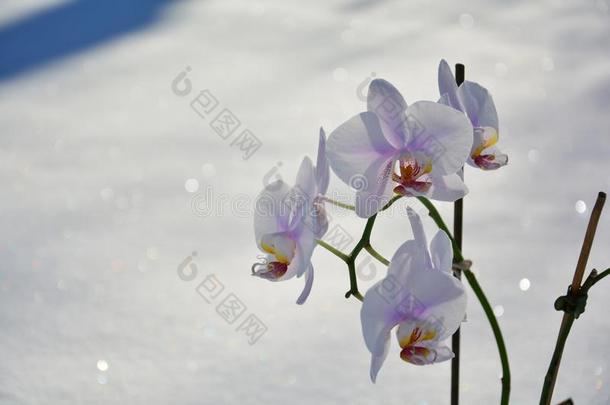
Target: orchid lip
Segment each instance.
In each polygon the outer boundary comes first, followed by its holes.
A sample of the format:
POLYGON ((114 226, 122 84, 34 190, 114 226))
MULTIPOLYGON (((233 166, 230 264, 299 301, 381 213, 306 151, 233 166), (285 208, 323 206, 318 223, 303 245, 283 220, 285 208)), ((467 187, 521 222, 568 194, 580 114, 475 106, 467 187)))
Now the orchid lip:
POLYGON ((477 127, 473 130, 477 133, 485 134, 487 129, 492 134, 485 139, 475 148, 471 154, 471 157, 473 160, 480 156, 484 150, 494 145, 498 142, 498 134, 496 130, 492 128, 488 127, 483 128, 481 127, 477 127))
POLYGON ((253 276, 257 276, 258 274, 262 269, 258 269, 261 267, 266 267, 268 263, 265 261, 261 262, 255 262, 251 267, 251 271, 253 276))
POLYGON ((274 281, 280 279, 287 272, 288 266, 287 264, 274 261, 267 263, 255 263, 252 267, 252 275, 258 277, 269 280, 274 281))
POLYGON ((474 161, 477 166, 483 169, 488 169, 497 168, 499 165, 493 161, 496 159, 494 154, 487 154, 485 155, 479 155, 473 158, 474 161))
POLYGON ((399 184, 394 189, 395 193, 405 196, 414 195, 408 190, 412 190, 418 193, 424 193, 428 191, 432 184, 429 180, 429 175, 432 170, 432 164, 430 159, 426 159, 423 165, 416 159, 409 154, 405 154, 398 160, 399 174, 396 173, 392 173, 392 180, 399 184))
POLYGON ((436 350, 424 347, 418 346, 407 346, 401 350, 400 356, 402 360, 415 365, 423 365, 429 363, 434 363, 438 356, 436 350), (428 359, 431 353, 434 356, 430 359, 428 359))
POLYGON ((414 328, 408 336, 399 341, 400 346, 402 349, 399 356, 405 361, 417 365, 426 364, 430 362, 435 362, 438 356, 437 352, 432 348, 421 344, 426 341, 430 342, 435 340, 437 337, 437 331, 434 329, 429 329, 425 330, 420 326, 414 328), (433 357, 429 358, 432 353, 433 357))

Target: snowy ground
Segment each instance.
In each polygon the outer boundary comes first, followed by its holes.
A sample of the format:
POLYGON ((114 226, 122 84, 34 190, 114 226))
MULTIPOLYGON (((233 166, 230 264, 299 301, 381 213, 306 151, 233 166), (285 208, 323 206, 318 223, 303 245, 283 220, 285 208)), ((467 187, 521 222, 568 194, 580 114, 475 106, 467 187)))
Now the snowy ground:
MULTIPOLYGON (((510 156, 510 166, 496 173, 466 172, 471 192, 465 203, 465 250, 492 302, 497 305, 511 358, 514 404, 536 404, 561 317, 551 306, 570 281, 596 192, 609 189, 610 28, 608 0, 520 2, 358 1, 133 1, 135 9, 124 13, 125 2, 4 0, 0 14, 0 174, 2 189, 0 225, 0 404, 283 404, 448 404, 449 363, 422 368, 407 365, 391 354, 374 386, 368 378, 369 357, 360 334, 358 301, 342 298, 349 285, 344 265, 322 250, 315 254, 316 282, 308 303, 301 307, 294 304, 303 282, 272 284, 248 276, 256 255, 247 196, 254 198, 272 169, 291 182, 302 155, 315 153, 318 126, 331 129, 364 107, 355 90, 372 72, 397 84, 409 102, 437 98, 436 69, 440 57, 467 65, 467 76, 491 88, 501 117, 501 146, 510 156), (206 88, 264 143, 260 150, 247 161, 230 141, 221 139, 188 103, 206 88), (197 179, 199 192, 212 189, 217 214, 203 217, 185 187, 187 179, 197 179), (240 319, 229 325, 214 309, 231 292, 248 307, 240 319), (213 304, 207 304, 195 289, 212 272, 226 288, 213 304), (252 347, 238 325, 254 313, 268 330, 252 347), (188 97, 174 95, 170 83, 188 65, 193 90, 188 97), (175 269, 194 250, 197 279, 183 282, 175 269), (532 284, 526 292, 519 288, 524 277, 532 284), (587 205, 583 213, 575 209, 579 199, 587 205), (239 201, 232 214, 229 201, 239 201)), ((588 312, 577 322, 567 345, 554 403, 571 395, 578 404, 610 404, 610 319, 607 315, 609 283, 603 282, 590 294, 588 312)), ((462 399, 464 404, 498 404, 500 365, 491 332, 476 300, 471 296, 467 323, 463 327, 462 399)), ((410 233, 406 218, 398 211, 379 219, 373 241, 387 257, 410 233)), ((609 267, 610 214, 603 215, 588 267, 609 267)), ((364 223, 332 210, 338 222, 356 237, 364 223)), ((330 187, 343 190, 336 177, 330 187)))

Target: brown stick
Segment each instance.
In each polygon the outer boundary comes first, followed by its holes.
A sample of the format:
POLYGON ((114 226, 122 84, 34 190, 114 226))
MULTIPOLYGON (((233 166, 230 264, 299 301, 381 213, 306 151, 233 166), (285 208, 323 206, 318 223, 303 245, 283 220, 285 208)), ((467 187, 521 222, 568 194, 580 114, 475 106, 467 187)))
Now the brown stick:
MULTIPOLYGON (((591 214, 583 243, 571 286, 571 295, 576 296, 580 290, 583 277, 593 242, 598 223, 606 198, 606 194, 600 191, 591 214)), ((564 313, 557 341, 551 361, 545 379, 541 396, 540 405, 548 405, 550 404, 559 369, 564 347, 569 333, 574 320, 574 314, 564 313)))
POLYGON ((596 202, 591 215, 577 264, 572 283, 572 294, 575 295, 580 287, 584 274, 586 266, 592 245, 599 220, 606 198, 606 194, 603 192, 599 192, 596 202))

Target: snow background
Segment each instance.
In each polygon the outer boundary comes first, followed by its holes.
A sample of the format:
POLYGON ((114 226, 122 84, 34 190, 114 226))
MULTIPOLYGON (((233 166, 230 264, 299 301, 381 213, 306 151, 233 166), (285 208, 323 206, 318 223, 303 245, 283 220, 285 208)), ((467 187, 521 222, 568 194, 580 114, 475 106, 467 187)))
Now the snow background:
MULTIPOLYGON (((306 306, 295 305, 303 280, 274 284, 248 276, 256 254, 248 204, 233 211, 226 201, 250 201, 263 186, 262 178, 281 162, 279 174, 290 183, 304 154, 315 155, 319 125, 331 130, 364 107, 355 90, 372 72, 393 82, 409 101, 437 98, 436 71, 439 58, 466 64, 466 77, 484 84, 493 92, 501 121, 501 148, 511 156, 509 166, 495 173, 465 172, 472 193, 466 198, 464 248, 491 302, 504 308, 500 320, 510 354, 513 380, 512 404, 536 404, 561 319, 551 304, 570 282, 596 192, 609 189, 610 31, 608 1, 378 1, 131 1, 3 0, 0 15, 0 241, 0 404, 239 404, 448 404, 449 363, 421 368, 402 363, 395 345, 374 386, 368 379, 369 355, 361 338, 358 301, 342 298, 349 285, 345 266, 322 249, 315 253, 316 281, 306 306), (196 91, 208 89, 264 142, 262 148, 248 161, 188 106, 196 91), (211 272, 265 324, 269 330, 254 346, 215 312, 196 292, 196 286, 211 272), (186 179, 197 179, 200 191, 212 188, 219 213, 204 218, 192 211, 186 179), (197 251, 198 279, 185 283, 175 269, 192 251, 197 251), (180 98, 171 91, 171 81, 188 65, 194 93, 180 98), (518 286, 524 277, 532 283, 526 292, 518 286), (587 205, 583 213, 575 209, 579 199, 587 205)), ((577 404, 610 404, 608 282, 594 288, 586 313, 577 321, 568 341, 553 402, 572 397, 577 404)), ((498 403, 500 366, 494 340, 481 308, 471 295, 467 322, 462 327, 462 404, 498 403)), ((374 245, 387 257, 411 234, 406 217, 399 208, 380 217, 373 235, 374 245)), ((588 267, 609 267, 610 214, 603 214, 588 267)), ((357 238, 364 222, 329 209, 343 227, 357 238)), ((334 176, 330 189, 346 190, 334 176)), ((441 206, 450 222, 451 205, 441 206)), ((383 269, 377 263, 372 271, 381 277, 383 269)), ((424 220, 431 236, 435 224, 424 220)), ((361 281, 361 291, 373 283, 361 281)))

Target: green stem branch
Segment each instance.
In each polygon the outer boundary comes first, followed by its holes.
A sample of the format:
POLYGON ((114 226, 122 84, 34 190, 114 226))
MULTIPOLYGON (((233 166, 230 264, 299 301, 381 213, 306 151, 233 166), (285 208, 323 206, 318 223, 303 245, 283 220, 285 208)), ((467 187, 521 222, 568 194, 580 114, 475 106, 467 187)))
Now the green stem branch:
POLYGON ((352 205, 351 205, 334 200, 327 197, 323 197, 323 200, 331 204, 341 208, 353 211, 355 211, 355 207, 352 205))
MULTIPOLYGON (((377 212, 367 220, 363 233, 360 239, 345 261, 347 263, 348 267, 350 282, 350 290, 345 295, 346 298, 353 296, 362 301, 363 299, 361 294, 358 289, 357 277, 355 265, 355 261, 360 252, 368 246, 370 246, 370 239, 371 235, 377 215, 377 212)), ((402 196, 396 194, 380 211, 384 211, 388 208, 402 196)))
POLYGON ((585 282, 582 287, 586 292, 594 285, 602 279, 607 276, 610 275, 610 268, 609 268, 598 274, 594 273, 593 273, 589 276, 585 282))
POLYGON ((322 240, 316 240, 317 244, 322 247, 324 248, 345 262, 347 262, 349 258, 348 255, 345 254, 339 250, 322 240))
POLYGON ((501 330, 499 324, 491 306, 475 276, 470 269, 464 269, 462 271, 480 303, 491 326, 496 342, 502 366, 502 383, 501 404, 504 405, 509 403, 511 380, 509 363, 507 351, 501 330))
POLYGON ((387 266, 388 266, 390 262, 385 257, 380 254, 369 244, 370 245, 365 246, 365 250, 367 250, 367 252, 381 263, 387 266))
POLYGON ((434 221, 438 227, 442 230, 448 235, 450 239, 452 244, 455 262, 462 262, 464 259, 462 255, 461 250, 455 241, 450 231, 446 225, 440 214, 432 202, 426 198, 419 196, 418 199, 428 210, 429 215, 434 221))

